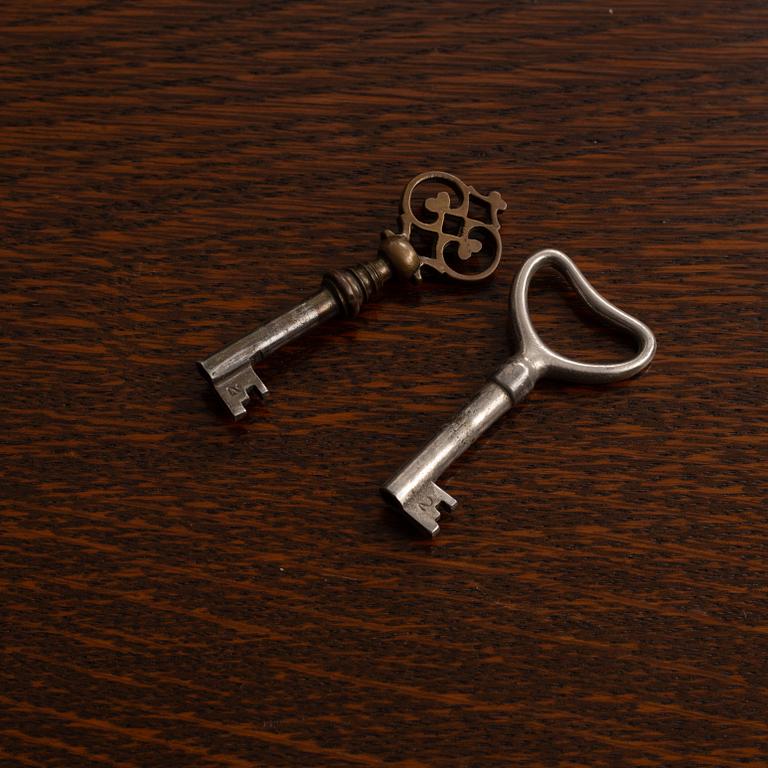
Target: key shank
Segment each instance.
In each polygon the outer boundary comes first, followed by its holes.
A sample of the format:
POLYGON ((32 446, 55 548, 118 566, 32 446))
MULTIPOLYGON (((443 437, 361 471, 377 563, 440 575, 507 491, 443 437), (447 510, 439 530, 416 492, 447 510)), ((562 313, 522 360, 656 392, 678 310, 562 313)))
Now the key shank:
POLYGON ((364 303, 373 298, 393 275, 402 280, 419 279, 420 258, 409 241, 404 235, 385 230, 382 234, 378 257, 367 263, 329 272, 322 278, 322 290, 256 331, 248 335, 198 364, 201 374, 210 382, 236 421, 243 418, 253 393, 258 392, 263 398, 269 394, 267 388, 252 366, 280 347, 336 315, 351 317, 357 315, 364 303))
POLYGON ((324 289, 264 326, 227 347, 198 364, 201 374, 210 381, 218 395, 236 420, 243 418, 254 390, 264 397, 268 396, 268 388, 254 370, 252 366, 280 347, 339 313, 339 307, 330 291, 324 289))
POLYGON ((530 391, 539 375, 535 365, 522 356, 516 356, 508 361, 484 386, 468 405, 463 409, 410 461, 401 468, 381 489, 383 497, 408 515, 415 523, 432 536, 438 535, 441 508, 453 509, 459 503, 441 488, 435 482, 446 469, 485 431, 530 391))
POLYGON ((225 405, 236 420, 243 418, 253 393, 257 392, 263 397, 268 396, 268 389, 252 366, 285 344, 337 315, 351 317, 357 314, 364 303, 378 293, 393 273, 386 259, 378 258, 370 262, 327 273, 323 278, 321 290, 271 322, 227 347, 198 364, 201 374, 209 380, 225 405))

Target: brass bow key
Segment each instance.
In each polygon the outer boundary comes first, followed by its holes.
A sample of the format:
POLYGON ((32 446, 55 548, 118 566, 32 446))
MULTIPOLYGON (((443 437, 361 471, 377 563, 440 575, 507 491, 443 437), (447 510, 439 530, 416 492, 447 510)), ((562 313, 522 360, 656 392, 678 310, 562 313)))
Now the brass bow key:
POLYGON ((512 407, 529 393, 539 379, 549 378, 588 383, 605 383, 623 380, 638 374, 650 364, 656 349, 655 336, 645 324, 607 301, 593 288, 570 258, 557 250, 544 250, 528 258, 518 274, 509 298, 509 316, 510 330, 519 350, 490 379, 470 403, 449 423, 409 462, 402 467, 381 489, 385 498, 404 513, 423 530, 433 536, 438 534, 441 509, 453 509, 457 504, 456 500, 436 484, 441 474, 487 429, 512 407), (543 342, 535 331, 528 312, 527 293, 533 274, 544 265, 551 265, 569 280, 586 304, 608 321, 629 331, 638 342, 638 351, 631 360, 613 364, 589 364, 576 361, 555 352, 543 342))
POLYGON ((421 281, 421 267, 426 266, 458 280, 467 281, 483 280, 494 272, 501 259, 498 213, 506 208, 506 204, 496 190, 485 196, 450 173, 430 170, 417 176, 409 182, 403 193, 400 208, 400 233, 383 231, 377 258, 364 264, 325 273, 321 290, 286 313, 198 364, 201 372, 210 382, 235 419, 243 418, 254 391, 265 397, 269 391, 252 366, 286 343, 334 316, 354 317, 365 302, 375 296, 393 275, 404 281, 421 281), (415 191, 426 183, 441 190, 425 200, 420 218, 414 211, 415 191), (473 271, 462 271, 456 268, 471 259, 484 261, 485 266, 473 271))

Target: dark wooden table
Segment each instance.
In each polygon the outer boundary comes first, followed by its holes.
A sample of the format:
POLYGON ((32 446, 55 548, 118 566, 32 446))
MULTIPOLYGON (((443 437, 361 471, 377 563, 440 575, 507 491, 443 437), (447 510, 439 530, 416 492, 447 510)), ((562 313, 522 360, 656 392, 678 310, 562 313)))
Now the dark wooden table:
MULTIPOLYGON (((768 201, 768 8, 764 0, 580 2, 152 2, 16 0, 3 4, 0 275, 3 659, 0 671, 0 766, 402 766, 765 766, 768 762, 768 554, 766 356, 768 201), (646 375, 616 387, 544 385, 452 466, 442 484, 461 502, 433 543, 418 537, 381 503, 376 487, 453 413, 509 354, 505 296, 522 259, 544 246, 564 249, 606 295, 657 331, 659 354, 646 375), (260 368, 274 398, 231 425, 195 372, 194 363, 314 291, 323 271, 372 257, 381 228, 393 225, 402 184, 428 167, 451 171, 483 190, 498 188, 510 203, 503 217, 504 262, 494 281, 475 289, 437 280, 397 293, 280 351, 260 368)), ((592 360, 626 356, 627 341, 584 319, 557 276, 542 274, 532 298, 541 335, 592 360)))

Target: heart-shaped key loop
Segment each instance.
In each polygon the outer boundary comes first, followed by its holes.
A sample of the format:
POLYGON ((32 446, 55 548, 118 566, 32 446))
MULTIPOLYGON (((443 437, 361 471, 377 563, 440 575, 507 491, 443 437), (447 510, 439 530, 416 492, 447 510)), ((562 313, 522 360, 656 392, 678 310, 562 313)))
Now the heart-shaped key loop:
POLYGON ((526 261, 518 274, 510 294, 509 314, 510 332, 519 345, 519 356, 530 368, 531 378, 549 377, 578 382, 605 383, 627 379, 641 372, 652 360, 656 347, 655 337, 648 326, 605 299, 587 280, 573 261, 562 252, 551 248, 539 252, 526 261), (595 364, 583 363, 559 354, 544 343, 535 330, 528 311, 528 291, 532 278, 536 272, 546 266, 552 266, 566 278, 578 293, 587 306, 610 323, 628 331, 638 343, 638 352, 631 360, 615 364, 595 364))

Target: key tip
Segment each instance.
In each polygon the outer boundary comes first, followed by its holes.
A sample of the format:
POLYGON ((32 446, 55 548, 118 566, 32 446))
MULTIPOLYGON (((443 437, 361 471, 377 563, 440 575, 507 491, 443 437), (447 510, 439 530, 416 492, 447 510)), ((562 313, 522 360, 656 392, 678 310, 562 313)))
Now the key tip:
POLYGON ((424 487, 413 489, 409 492, 401 493, 390 487, 391 481, 380 489, 383 498, 402 513, 423 532, 434 538, 440 533, 440 527, 438 521, 441 517, 441 510, 452 510, 457 506, 458 502, 441 488, 431 481, 424 487))

